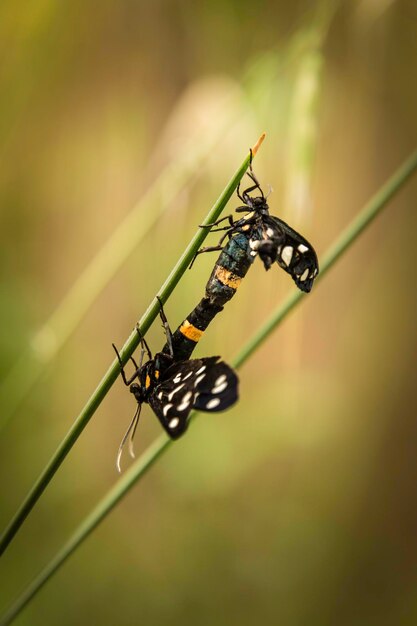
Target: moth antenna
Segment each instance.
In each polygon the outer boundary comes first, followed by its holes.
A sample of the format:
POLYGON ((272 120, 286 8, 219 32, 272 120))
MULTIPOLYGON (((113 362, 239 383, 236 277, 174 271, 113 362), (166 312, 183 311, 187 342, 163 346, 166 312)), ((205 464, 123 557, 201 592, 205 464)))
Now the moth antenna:
POLYGON ((136 429, 137 423, 139 419, 141 407, 141 403, 138 403, 138 407, 135 412, 134 416, 130 423, 128 428, 120 444, 118 451, 116 462, 117 469, 120 474, 121 472, 121 459, 123 452, 124 446, 133 428, 133 436, 136 429))
POLYGON ((135 418, 132 423, 132 428, 130 433, 129 442, 129 452, 130 456, 134 459, 135 458, 135 454, 133 446, 133 442, 136 431, 138 425, 141 412, 141 408, 142 406, 143 405, 139 404, 135 416, 135 418))

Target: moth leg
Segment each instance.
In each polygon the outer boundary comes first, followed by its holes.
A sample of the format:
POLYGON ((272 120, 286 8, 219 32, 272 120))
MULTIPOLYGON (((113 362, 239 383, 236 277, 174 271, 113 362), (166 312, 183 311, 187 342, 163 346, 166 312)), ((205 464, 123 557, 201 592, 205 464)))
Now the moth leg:
MULTIPOLYGON (((240 192, 241 179, 240 179, 237 186, 236 192, 238 197, 241 201, 245 203, 245 201, 240 192)), ((252 158, 252 152, 250 149, 250 155, 251 155, 250 160, 250 164, 251 166, 252 158)))
POLYGON ((250 172, 246 172, 248 176, 252 179, 255 184, 256 185, 247 189, 241 194, 240 191, 241 179, 239 182, 237 188, 237 195, 241 201, 245 203, 245 195, 251 191, 257 188, 259 189, 263 198, 263 193, 259 183, 257 180, 252 168, 253 154, 252 149, 250 149, 250 155, 249 168, 250 172))
POLYGON ((252 191, 257 188, 261 192, 262 198, 266 199, 265 198, 263 191, 257 178, 253 170, 252 164, 253 158, 252 150, 250 150, 250 155, 249 172, 247 172, 248 177, 255 183, 255 185, 247 189, 243 194, 244 195, 251 192, 252 191))
POLYGON ((234 223, 232 214, 228 215, 228 216, 221 218, 218 220, 212 223, 199 225, 200 228, 211 228, 215 226, 217 226, 221 223, 227 220, 229 221, 229 223, 230 227, 234 226, 234 223))
MULTIPOLYGON (((152 354, 150 349, 145 339, 140 330, 139 325, 140 324, 136 324, 135 328, 139 336, 141 347, 143 352, 147 351, 146 352, 149 360, 152 360, 152 354)), ((141 357, 141 363, 142 365, 143 358, 143 354, 141 357)))
POLYGON ((257 180, 254 174, 248 173, 247 172, 248 177, 255 183, 254 185, 247 188, 243 193, 243 198, 248 194, 256 189, 259 189, 263 199, 265 198, 259 182, 257 180))
POLYGON ((235 225, 233 223, 233 226, 226 226, 218 228, 214 228, 210 231, 213 233, 215 232, 230 231, 234 228, 235 225))
POLYGON ((117 356, 117 360, 119 361, 120 369, 120 373, 122 377, 124 383, 128 388, 138 376, 142 367, 143 359, 144 353, 145 355, 145 351, 142 347, 139 364, 139 366, 136 362, 132 355, 130 359, 135 367, 135 371, 130 378, 127 378, 126 373, 124 369, 121 357, 119 352, 113 342, 112 344, 113 348, 117 356))
POLYGON ((138 366, 132 357, 130 357, 134 364, 136 368, 134 374, 128 379, 124 370, 124 367, 119 353, 115 345, 116 344, 112 344, 113 348, 115 351, 120 367, 120 371, 123 381, 126 386, 130 386, 131 383, 137 378, 140 371, 141 366, 143 358, 142 354, 141 359, 140 366, 138 366))
POLYGON ((226 237, 231 237, 236 228, 235 226, 232 228, 227 228, 226 232, 220 239, 217 246, 204 247, 198 250, 195 254, 190 264, 189 269, 191 269, 198 255, 207 252, 223 250, 223 242, 226 237))
POLYGON ((169 348, 170 354, 174 358, 174 353, 172 341, 172 332, 169 325, 167 318, 164 311, 162 302, 158 295, 156 296, 160 306, 160 310, 159 314, 162 322, 166 337, 167 344, 169 348))

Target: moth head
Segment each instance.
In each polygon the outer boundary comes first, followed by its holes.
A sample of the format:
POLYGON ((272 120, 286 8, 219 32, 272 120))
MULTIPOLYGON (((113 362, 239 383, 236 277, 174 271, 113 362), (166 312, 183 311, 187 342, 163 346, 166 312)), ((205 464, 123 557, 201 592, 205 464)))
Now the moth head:
POLYGON ((269 270, 274 262, 276 261, 278 245, 274 241, 270 240, 265 240, 267 241, 262 241, 258 249, 258 254, 264 265, 265 270, 269 270))
POLYGON ((137 383, 132 383, 129 388, 130 392, 134 395, 138 403, 144 402, 143 401, 143 393, 141 385, 137 383))
POLYGON ((250 208, 258 213, 267 214, 269 213, 269 208, 264 197, 260 196, 252 197, 245 193, 243 195, 245 202, 250 208))

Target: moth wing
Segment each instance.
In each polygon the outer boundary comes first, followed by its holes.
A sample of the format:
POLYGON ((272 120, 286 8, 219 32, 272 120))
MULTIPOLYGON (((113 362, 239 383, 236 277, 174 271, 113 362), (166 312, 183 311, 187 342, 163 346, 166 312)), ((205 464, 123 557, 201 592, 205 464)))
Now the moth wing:
POLYGON ((201 359, 205 368, 199 377, 196 389, 198 393, 194 403, 194 409, 210 412, 217 412, 222 411, 233 405, 238 400, 238 377, 232 368, 222 361, 214 363, 203 363, 209 359, 201 359))
POLYGON ((285 271, 290 274, 299 289, 307 293, 311 291, 315 279, 319 271, 319 266, 317 256, 315 251, 311 244, 303 237, 282 220, 273 216, 268 216, 266 223, 271 229, 283 234, 281 237, 281 242, 277 249, 277 256, 276 260, 279 266, 285 271))
POLYGON ((155 388, 149 399, 149 404, 157 416, 161 424, 169 436, 175 439, 181 436, 186 430, 188 426, 188 418, 198 394, 197 388, 200 374, 208 367, 207 362, 211 365, 218 357, 181 361, 171 365, 164 373, 160 383, 155 388))

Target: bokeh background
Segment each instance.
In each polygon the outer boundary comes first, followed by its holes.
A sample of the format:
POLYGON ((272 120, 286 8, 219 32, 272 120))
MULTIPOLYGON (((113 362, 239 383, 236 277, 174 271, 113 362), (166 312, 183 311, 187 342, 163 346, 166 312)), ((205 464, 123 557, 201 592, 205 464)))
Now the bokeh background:
MULTIPOLYGON (((2 276, 0 285, 1 527, 5 526, 112 360, 111 341, 122 345, 208 210, 262 131, 268 134, 254 167, 266 190, 271 185, 270 209, 299 229, 314 244, 320 258, 341 230, 417 144, 417 5, 414 1, 366 0, 342 2, 227 1, 195 2, 4 0, 0 6, 0 245, 2 276), (60 305, 87 267, 101 257, 112 267, 116 249, 99 253, 133 212, 144 222, 154 220, 142 238, 129 245, 126 226, 119 245, 120 269, 92 276, 67 304, 60 305), (90 294, 94 304, 81 309, 90 294)), ((227 413, 200 417, 56 575, 16 622, 23 625, 76 624, 210 624, 409 625, 417 623, 417 546, 416 283, 417 181, 412 179, 365 234, 241 370, 241 402, 227 413)), ((118 380, 0 563, 1 603, 5 607, 50 558, 116 480, 116 450, 135 408, 133 399, 118 380)), ((236 295, 207 333, 196 354, 220 354, 229 361, 294 286, 278 266, 267 273, 256 262, 236 295)), ((204 255, 184 277, 165 309, 174 328, 200 299, 215 256, 204 255)), ((161 431, 149 408, 144 409, 135 445, 139 454, 161 431)), ((163 343, 159 322, 148 333, 155 352, 163 343)))

